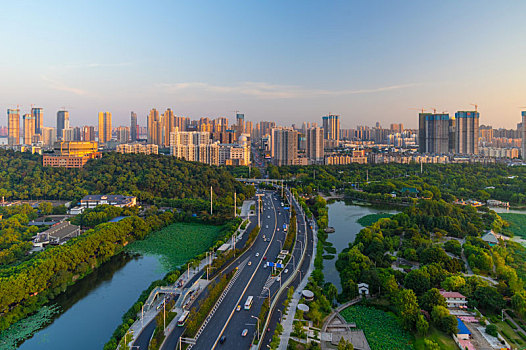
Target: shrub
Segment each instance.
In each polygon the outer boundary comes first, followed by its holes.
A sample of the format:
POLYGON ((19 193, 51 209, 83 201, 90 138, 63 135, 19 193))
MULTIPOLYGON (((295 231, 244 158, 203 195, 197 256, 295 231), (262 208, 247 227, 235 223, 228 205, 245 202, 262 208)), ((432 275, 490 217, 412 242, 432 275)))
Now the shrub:
POLYGON ((497 338, 498 334, 497 326, 493 324, 488 324, 486 327, 485 332, 490 335, 497 338))

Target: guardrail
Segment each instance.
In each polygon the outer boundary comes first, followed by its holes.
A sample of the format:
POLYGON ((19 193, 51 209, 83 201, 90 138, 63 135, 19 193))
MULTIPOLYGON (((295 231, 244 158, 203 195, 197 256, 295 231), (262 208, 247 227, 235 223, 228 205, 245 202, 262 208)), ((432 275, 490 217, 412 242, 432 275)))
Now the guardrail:
MULTIPOLYGON (((269 310, 263 329, 262 333, 257 345, 258 350, 261 348, 262 341, 261 341, 264 337, 274 309, 281 295, 292 283, 296 277, 300 269, 306 255, 307 245, 309 244, 304 244, 302 255, 300 261, 296 266, 296 268, 290 278, 288 278, 278 291, 277 291, 271 304, 269 310)), ((289 190, 288 191, 290 196, 292 197, 297 208, 301 209, 301 214, 304 215, 301 207, 293 196, 289 190)), ((307 224, 306 222, 305 232, 305 236, 307 239, 307 233, 308 231, 307 224)), ((297 234, 296 236, 296 242, 297 240, 297 234)), ((297 222, 298 220, 296 215, 297 222)))

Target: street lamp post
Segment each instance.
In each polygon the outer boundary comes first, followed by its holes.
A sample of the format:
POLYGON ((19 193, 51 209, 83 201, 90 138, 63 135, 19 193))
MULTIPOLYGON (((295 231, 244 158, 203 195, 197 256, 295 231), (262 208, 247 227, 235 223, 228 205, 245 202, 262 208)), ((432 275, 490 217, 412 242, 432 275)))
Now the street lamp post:
POLYGON ((260 339, 260 335, 259 337, 260 332, 259 330, 260 326, 259 328, 259 323, 260 321, 258 317, 251 315, 250 315, 251 317, 256 319, 257 321, 257 336, 259 342, 260 339))
POLYGON ((267 287, 263 287, 263 291, 264 290, 266 289, 268 292, 269 305, 270 305, 270 301, 271 295, 270 289, 267 287))

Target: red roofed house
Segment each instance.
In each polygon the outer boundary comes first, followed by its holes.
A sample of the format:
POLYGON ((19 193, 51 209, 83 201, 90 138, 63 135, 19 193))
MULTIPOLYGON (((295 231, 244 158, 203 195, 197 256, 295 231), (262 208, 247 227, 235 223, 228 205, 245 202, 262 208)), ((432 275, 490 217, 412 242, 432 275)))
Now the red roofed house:
POLYGON ((467 298, 460 293, 458 292, 450 292, 442 290, 441 289, 440 294, 446 299, 447 307, 449 308, 453 308, 461 306, 467 306, 467 298))

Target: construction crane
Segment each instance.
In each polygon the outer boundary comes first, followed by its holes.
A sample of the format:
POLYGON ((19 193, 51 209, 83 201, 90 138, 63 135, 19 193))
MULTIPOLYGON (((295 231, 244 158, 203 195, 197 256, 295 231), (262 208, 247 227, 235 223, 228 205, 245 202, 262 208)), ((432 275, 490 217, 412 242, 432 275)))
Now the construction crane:
POLYGON ((470 105, 474 106, 475 107, 475 111, 476 113, 478 109, 478 105, 476 104, 471 103, 470 105))
POLYGON ((425 113, 426 109, 424 108, 408 108, 411 110, 415 110, 419 111, 423 114, 425 113))

